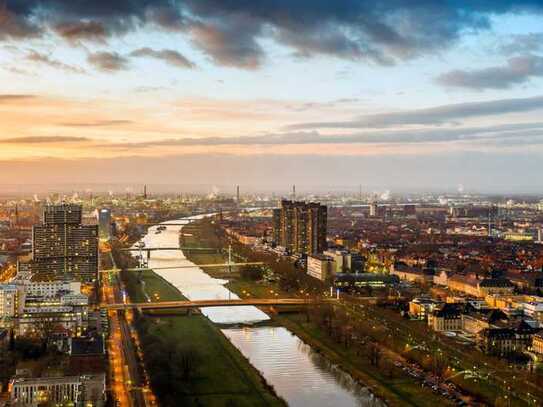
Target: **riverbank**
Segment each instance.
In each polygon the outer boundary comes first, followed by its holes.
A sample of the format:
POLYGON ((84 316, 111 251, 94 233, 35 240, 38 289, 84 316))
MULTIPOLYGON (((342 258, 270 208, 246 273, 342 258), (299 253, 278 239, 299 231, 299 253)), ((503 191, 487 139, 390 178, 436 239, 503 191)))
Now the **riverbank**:
MULTIPOLYGON (((192 313, 188 316, 186 311, 180 311, 183 315, 172 315, 170 310, 167 316, 158 314, 143 315, 137 325, 141 333, 144 355, 153 386, 165 389, 162 394, 157 392, 161 405, 168 406, 222 407, 227 406, 286 406, 285 402, 279 398, 259 373, 249 362, 230 342, 215 325, 200 313, 192 313), (165 369, 176 358, 185 369, 165 369), (159 353, 166 356, 162 365, 155 366, 159 353), (164 373, 169 370, 170 376, 164 373), (177 349, 167 349, 173 346, 177 349)), ((141 276, 142 285, 138 280, 137 274, 125 272, 123 276, 128 294, 133 302, 146 301, 146 295, 157 301, 186 300, 174 286, 152 271, 144 271, 141 276)))
MULTIPOLYGON (((306 318, 306 313, 295 313, 281 314, 271 313, 273 324, 284 326, 314 349, 324 355, 333 363, 339 366, 363 386, 369 387, 373 394, 392 406, 421 406, 452 405, 450 401, 439 396, 427 389, 421 388, 419 382, 406 375, 403 371, 392 365, 385 369, 370 364, 365 356, 356 354, 356 349, 344 349, 328 337, 318 326, 304 322, 306 318)), ((277 282, 260 282, 240 278, 240 273, 234 273, 226 287, 242 298, 253 297, 265 298, 276 294, 282 297, 289 297, 303 295, 299 292, 281 290, 281 285, 277 282)), ((210 223, 206 220, 201 220, 190 225, 190 236, 183 237, 183 246, 197 246, 225 248, 221 245, 216 233, 210 233, 210 223)), ((225 262, 226 256, 220 251, 213 253, 192 252, 188 250, 185 256, 195 264, 205 264, 225 262)), ((224 270, 215 270, 206 271, 210 276, 224 277, 224 270)))

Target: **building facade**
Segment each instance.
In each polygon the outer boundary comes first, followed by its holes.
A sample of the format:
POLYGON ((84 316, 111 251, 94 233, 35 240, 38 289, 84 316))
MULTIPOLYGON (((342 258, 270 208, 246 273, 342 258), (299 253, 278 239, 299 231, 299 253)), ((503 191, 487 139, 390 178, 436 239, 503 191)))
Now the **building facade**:
POLYGON ((99 236, 101 240, 107 241, 111 239, 112 235, 112 221, 111 210, 106 208, 98 209, 98 216, 99 236))
POLYGON ((435 310, 430 314, 428 316, 428 325, 435 331, 441 332, 446 331, 462 331, 462 305, 453 303, 446 303, 439 309, 435 310))
POLYGON ((71 279, 83 282, 92 282, 97 278, 98 264, 98 225, 82 225, 82 206, 69 204, 45 206, 42 218, 43 224, 33 226, 33 259, 28 263, 19 263, 20 274, 38 274, 40 280, 71 279))
POLYGON ((90 407, 100 407, 105 405, 105 394, 106 387, 105 378, 105 374, 97 374, 93 375, 31 378, 16 378, 12 380, 10 384, 11 392, 10 397, 12 406, 36 407, 44 405, 68 405, 90 407))
POLYGON ((311 255, 321 253, 325 250, 326 246, 327 216, 327 207, 318 203, 311 203, 283 200, 279 209, 275 209, 273 213, 273 236, 276 244, 286 249, 289 253, 306 254, 311 255))
POLYGON ((22 313, 24 302, 24 293, 16 284, 0 284, 0 327, 11 327, 12 321, 22 313))
POLYGON ((333 259, 327 256, 321 255, 312 255, 307 257, 307 274, 322 281, 326 281, 333 273, 333 259))

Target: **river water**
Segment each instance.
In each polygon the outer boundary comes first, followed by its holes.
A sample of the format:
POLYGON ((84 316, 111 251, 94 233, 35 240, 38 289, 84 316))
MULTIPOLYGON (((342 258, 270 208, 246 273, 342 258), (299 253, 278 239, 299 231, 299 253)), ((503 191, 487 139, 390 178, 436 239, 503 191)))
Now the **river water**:
MULTIPOLYGON (((274 388, 278 394, 292 407, 326 407, 330 406, 341 407, 383 405, 370 394, 366 388, 354 382, 350 376, 333 365, 285 328, 279 327, 246 327, 225 329, 221 330, 274 388)), ((193 300, 239 298, 225 288, 226 280, 212 278, 201 269, 186 259, 183 253, 178 250, 152 251, 149 267, 177 288, 187 298, 193 300), (195 267, 163 270, 158 268, 178 265, 195 267)), ((202 312, 212 321, 219 324, 249 324, 270 319, 267 315, 252 305, 237 307, 213 307, 203 308, 202 312)), ((157 235, 155 227, 149 228, 148 234, 142 239, 147 247, 177 247, 179 243, 179 232, 188 220, 199 219, 206 215, 201 215, 174 221, 167 221, 168 225, 179 222, 179 226, 167 226, 167 229, 157 235)))

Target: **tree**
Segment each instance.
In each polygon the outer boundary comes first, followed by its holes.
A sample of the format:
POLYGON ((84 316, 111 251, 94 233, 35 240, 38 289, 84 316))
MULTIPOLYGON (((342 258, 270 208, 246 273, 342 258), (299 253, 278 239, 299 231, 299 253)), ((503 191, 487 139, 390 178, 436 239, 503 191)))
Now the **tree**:
POLYGON ((372 366, 379 367, 382 356, 382 352, 381 349, 378 344, 374 342, 370 342, 367 347, 368 352, 368 356, 370 363, 372 366))
POLYGON ((247 280, 254 281, 261 280, 263 276, 263 271, 261 267, 249 266, 242 266, 240 269, 240 275, 242 279, 247 280))
POLYGON ((443 377, 447 369, 449 364, 449 360, 448 359, 443 353, 438 351, 434 353, 432 360, 432 372, 438 377, 443 377))
POLYGON ((178 346, 174 352, 173 357, 174 375, 178 376, 179 379, 186 381, 193 378, 196 374, 201 364, 201 358, 198 352, 194 348, 178 346))

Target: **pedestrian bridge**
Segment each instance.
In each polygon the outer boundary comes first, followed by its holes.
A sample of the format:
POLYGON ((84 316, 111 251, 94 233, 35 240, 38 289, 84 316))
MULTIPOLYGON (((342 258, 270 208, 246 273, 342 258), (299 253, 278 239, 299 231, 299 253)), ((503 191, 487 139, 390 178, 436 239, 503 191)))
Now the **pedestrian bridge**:
MULTIPOLYGON (((248 306, 277 306, 300 305, 306 306, 311 304, 315 304, 315 300, 309 299, 287 298, 255 299, 235 299, 213 300, 179 301, 148 302, 144 303, 125 303, 101 304, 99 308, 114 310, 139 309, 181 309, 194 308, 217 307, 248 306)), ((329 298, 324 301, 331 301, 329 298)))
MULTIPOLYGON (((145 271, 166 270, 177 269, 200 268, 225 268, 232 269, 237 267, 246 266, 262 266, 266 264, 262 262, 245 262, 243 263, 230 263, 208 264, 191 264, 189 265, 185 264, 170 266, 153 267, 151 268, 146 267, 128 268, 123 270, 131 272, 141 272, 145 271)), ((99 270, 99 273, 103 273, 118 272, 122 269, 115 268, 113 269, 99 270)))
POLYGON ((122 248, 118 251, 125 252, 139 252, 142 256, 145 251, 146 255, 148 261, 151 257, 151 252, 160 251, 182 251, 203 252, 212 253, 221 251, 216 248, 192 247, 182 247, 176 246, 178 247, 140 247, 122 248))

